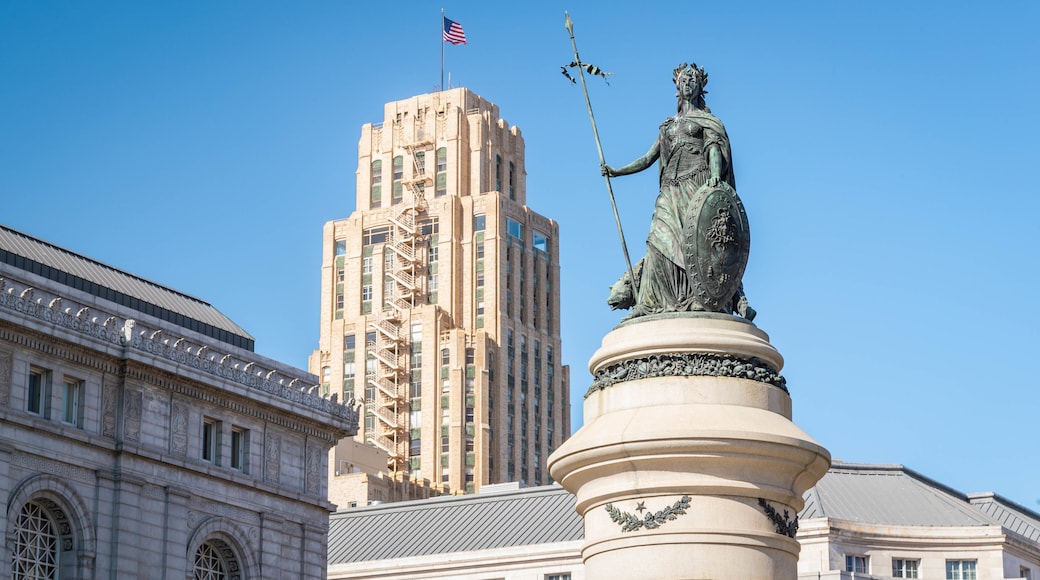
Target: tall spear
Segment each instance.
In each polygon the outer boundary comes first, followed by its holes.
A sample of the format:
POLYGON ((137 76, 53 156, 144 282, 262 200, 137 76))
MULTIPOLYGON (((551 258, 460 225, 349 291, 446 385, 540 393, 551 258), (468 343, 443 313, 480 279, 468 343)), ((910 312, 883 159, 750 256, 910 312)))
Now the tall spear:
MULTIPOLYGON (((565 10, 565 26, 569 33, 574 53, 574 63, 577 67, 595 139, 601 167, 605 165, 605 160, 584 76, 584 66, 579 57, 573 30, 573 21, 565 10)), ((633 290, 633 299, 638 295, 638 281, 635 276, 627 248, 612 188, 610 177, 604 173, 605 180, 622 248, 633 290)))

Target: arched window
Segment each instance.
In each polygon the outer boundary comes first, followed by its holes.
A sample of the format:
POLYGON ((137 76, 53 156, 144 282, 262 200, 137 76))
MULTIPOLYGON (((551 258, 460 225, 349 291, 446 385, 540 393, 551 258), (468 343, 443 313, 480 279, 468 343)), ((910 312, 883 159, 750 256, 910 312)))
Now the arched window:
POLYGON ((14 550, 12 566, 12 579, 17 580, 42 580, 57 579, 59 570, 59 529, 49 509, 40 502, 30 501, 24 505, 18 516, 15 528, 14 550))
POLYGON ((194 580, 240 580, 242 577, 238 560, 234 551, 226 542, 218 539, 212 539, 201 544, 195 554, 194 567, 194 580))

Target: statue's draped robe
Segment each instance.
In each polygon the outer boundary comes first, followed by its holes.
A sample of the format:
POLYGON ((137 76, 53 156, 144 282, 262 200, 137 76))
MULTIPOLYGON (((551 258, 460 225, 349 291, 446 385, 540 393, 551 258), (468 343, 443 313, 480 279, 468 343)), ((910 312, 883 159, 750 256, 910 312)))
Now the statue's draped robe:
POLYGON ((713 145, 717 146, 722 158, 721 179, 735 188, 729 140, 721 121, 706 111, 697 110, 670 118, 661 125, 658 140, 659 152, 660 188, 651 222, 647 243, 647 252, 642 265, 635 314, 649 314, 658 312, 704 310, 691 288, 687 274, 688 257, 684 255, 683 244, 685 222, 689 215, 694 194, 705 184, 710 176, 708 149, 713 145))

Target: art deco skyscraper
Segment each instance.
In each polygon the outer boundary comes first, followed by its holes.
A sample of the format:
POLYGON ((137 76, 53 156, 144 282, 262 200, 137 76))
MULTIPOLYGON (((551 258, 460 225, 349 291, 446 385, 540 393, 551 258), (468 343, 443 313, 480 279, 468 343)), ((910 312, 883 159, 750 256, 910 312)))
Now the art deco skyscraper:
POLYGON ((498 107, 463 87, 387 103, 383 123, 364 124, 358 150, 356 211, 347 218, 326 223, 324 233, 320 346, 311 359, 311 370, 320 376, 326 389, 363 400, 364 422, 358 438, 389 453, 388 471, 424 478, 469 492, 491 483, 522 481, 534 485, 549 483, 545 459, 569 434, 569 368, 561 365, 558 224, 526 207, 524 143, 520 130, 500 119, 498 107))

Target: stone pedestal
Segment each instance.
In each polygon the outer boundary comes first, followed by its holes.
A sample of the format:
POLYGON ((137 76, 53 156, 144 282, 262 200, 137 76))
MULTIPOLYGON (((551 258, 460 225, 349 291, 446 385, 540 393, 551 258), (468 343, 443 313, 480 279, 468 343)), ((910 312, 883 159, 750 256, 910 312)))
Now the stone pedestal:
POLYGON ((582 552, 588 578, 753 580, 758 579, 795 579, 799 547, 794 538, 796 515, 803 506, 802 494, 823 476, 831 463, 828 452, 791 421, 791 400, 779 372, 784 361, 764 332, 741 318, 717 313, 677 317, 644 317, 622 325, 608 334, 589 363, 595 379, 584 403, 584 426, 548 458, 552 477, 577 496, 577 510, 585 519, 585 544, 582 552))

